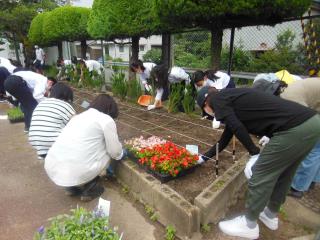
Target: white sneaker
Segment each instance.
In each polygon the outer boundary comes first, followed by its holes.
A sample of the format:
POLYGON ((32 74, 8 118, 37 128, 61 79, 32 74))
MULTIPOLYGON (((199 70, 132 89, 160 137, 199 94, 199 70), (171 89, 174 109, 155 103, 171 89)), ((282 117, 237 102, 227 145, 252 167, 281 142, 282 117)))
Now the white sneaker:
POLYGON ((273 218, 273 219, 268 217, 264 212, 265 211, 262 211, 259 216, 259 220, 263 222, 269 229, 273 230, 277 230, 278 228, 278 226, 279 222, 278 217, 273 218))
POLYGON ((219 222, 219 227, 222 232, 228 235, 233 236, 251 239, 257 239, 259 236, 259 228, 258 223, 255 228, 252 229, 247 226, 247 222, 245 216, 240 216, 231 220, 219 222))

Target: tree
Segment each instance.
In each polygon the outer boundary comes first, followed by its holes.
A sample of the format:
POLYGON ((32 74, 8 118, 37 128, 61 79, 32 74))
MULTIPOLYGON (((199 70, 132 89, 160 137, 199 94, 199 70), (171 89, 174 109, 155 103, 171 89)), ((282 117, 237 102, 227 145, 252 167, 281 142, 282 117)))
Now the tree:
POLYGON ((41 2, 28 0, 22 1, 6 1, 3 3, 1 3, 0 12, 0 31, 5 38, 14 44, 16 51, 16 57, 18 62, 20 62, 18 51, 18 43, 23 43, 23 51, 25 58, 27 64, 33 53, 31 45, 27 37, 27 35, 31 21, 37 14, 39 10, 44 11, 52 9, 56 7, 55 1, 46 0, 40 1, 41 2))
POLYGON ((89 33, 87 31, 87 25, 90 12, 90 9, 81 7, 62 6, 53 10, 43 18, 43 30, 45 30, 45 34, 42 35, 44 42, 48 43, 66 41, 81 41, 81 57, 84 58, 86 57, 86 53, 87 47, 86 40, 90 39, 89 33))
POLYGON ((301 63, 299 58, 302 53, 294 45, 293 47, 293 42, 295 38, 295 34, 290 30, 286 30, 278 35, 275 49, 266 52, 259 56, 259 58, 255 58, 252 62, 250 67, 251 71, 256 72, 275 72, 284 69, 288 70, 290 73, 299 74, 304 74, 305 70, 301 63))
POLYGON ((285 1, 281 0, 271 0, 267 1, 261 0, 236 0, 230 1, 210 0, 206 1, 192 0, 155 0, 155 9, 162 23, 165 24, 167 30, 170 31, 175 28, 185 29, 199 27, 211 30, 211 42, 212 62, 213 67, 219 67, 222 45, 222 37, 224 28, 238 27, 256 25, 271 25, 293 17, 301 16, 311 4, 311 0, 289 0, 285 1))
MULTIPOLYGON (((95 0, 93 5, 91 14, 89 19, 88 28, 89 33, 95 38, 100 39, 131 38, 132 50, 132 57, 130 61, 138 60, 139 48, 139 40, 141 36, 151 36, 159 27, 159 23, 153 11, 149 11, 153 6, 153 2, 149 0, 138 0, 134 1, 128 0, 119 0, 115 1, 111 0, 95 0)), ((129 77, 132 79, 134 75, 129 77)))
POLYGON ((44 32, 43 28, 44 20, 49 13, 50 12, 44 12, 46 13, 41 13, 34 17, 30 25, 29 31, 28 33, 28 37, 31 43, 41 45, 46 45, 49 43, 44 40, 44 32))

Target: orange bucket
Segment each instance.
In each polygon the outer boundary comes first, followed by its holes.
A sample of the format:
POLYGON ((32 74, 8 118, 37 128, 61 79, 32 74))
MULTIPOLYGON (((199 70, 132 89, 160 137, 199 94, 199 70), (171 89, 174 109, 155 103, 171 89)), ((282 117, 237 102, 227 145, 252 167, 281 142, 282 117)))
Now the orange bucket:
POLYGON ((141 96, 140 96, 138 100, 138 104, 142 106, 147 106, 153 103, 153 97, 150 95, 143 95, 141 96))

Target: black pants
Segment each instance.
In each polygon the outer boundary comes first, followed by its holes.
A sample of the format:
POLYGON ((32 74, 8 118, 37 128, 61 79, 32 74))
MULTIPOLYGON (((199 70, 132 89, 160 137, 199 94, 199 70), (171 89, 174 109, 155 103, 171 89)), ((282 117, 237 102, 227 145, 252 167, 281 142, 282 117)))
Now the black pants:
POLYGON ((24 115, 25 129, 29 129, 31 121, 32 114, 34 110, 38 103, 37 102, 34 98, 31 91, 27 85, 27 84, 21 77, 12 75, 5 80, 4 87, 7 92, 14 97, 20 102, 22 111, 23 111, 24 115))
POLYGON ((0 67, 0 96, 3 95, 5 95, 4 82, 6 79, 10 74, 6 68, 4 67, 0 67))

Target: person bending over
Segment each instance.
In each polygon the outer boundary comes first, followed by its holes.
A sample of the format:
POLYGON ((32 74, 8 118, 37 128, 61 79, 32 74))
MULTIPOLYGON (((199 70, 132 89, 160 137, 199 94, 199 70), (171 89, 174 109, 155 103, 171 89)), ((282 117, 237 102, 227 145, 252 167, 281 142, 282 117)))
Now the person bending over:
MULTIPOLYGON (((220 230, 229 235, 240 237, 255 239, 259 238, 259 227, 256 220, 260 219, 271 230, 278 230, 278 219, 277 214, 285 200, 293 177, 299 165, 320 138, 320 116, 313 110, 294 102, 288 101, 254 89, 246 88, 225 89, 208 93, 208 88, 202 88, 199 93, 197 99, 198 105, 210 115, 214 115, 217 119, 226 125, 219 141, 219 151, 223 150, 235 135, 248 151, 251 156, 245 170, 246 176, 250 177, 246 201, 246 211, 244 215, 219 223, 220 230), (253 142, 249 134, 253 134, 257 136, 268 136, 271 140, 261 151, 253 142)), ((213 146, 204 156, 199 159, 199 163, 215 155, 217 146, 213 146)))

